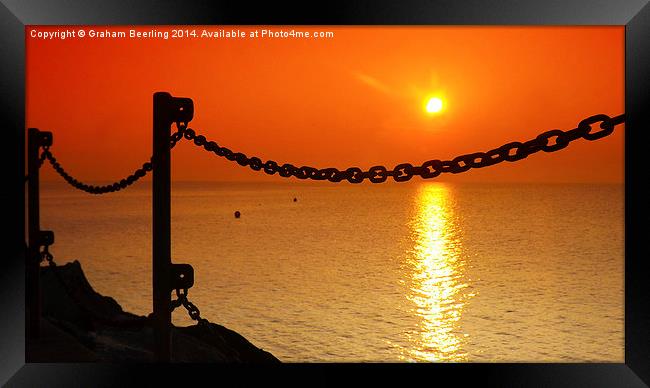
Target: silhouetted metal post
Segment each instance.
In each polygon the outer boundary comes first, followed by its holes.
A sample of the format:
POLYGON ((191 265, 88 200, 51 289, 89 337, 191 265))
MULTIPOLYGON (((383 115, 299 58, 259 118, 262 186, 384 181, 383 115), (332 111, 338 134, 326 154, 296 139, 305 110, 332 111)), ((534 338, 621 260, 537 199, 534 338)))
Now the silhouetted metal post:
POLYGON ((154 333, 155 339, 155 356, 157 362, 169 362, 171 358, 171 302, 172 280, 171 247, 171 176, 170 172, 171 160, 170 144, 171 126, 174 122, 189 122, 193 115, 193 104, 191 99, 172 97, 169 93, 158 92, 153 95, 153 181, 152 216, 153 226, 152 231, 153 243, 152 256, 154 333))
POLYGON ((27 327, 26 329, 28 338, 37 338, 40 334, 40 321, 41 311, 39 278, 40 272, 40 254, 39 250, 41 243, 40 218, 39 209, 40 205, 39 196, 39 169, 40 165, 39 156, 39 151, 42 146, 48 146, 52 144, 52 136, 51 132, 44 132, 40 131, 36 128, 28 128, 28 148, 27 152, 28 176, 28 253, 26 259, 26 317, 27 327))

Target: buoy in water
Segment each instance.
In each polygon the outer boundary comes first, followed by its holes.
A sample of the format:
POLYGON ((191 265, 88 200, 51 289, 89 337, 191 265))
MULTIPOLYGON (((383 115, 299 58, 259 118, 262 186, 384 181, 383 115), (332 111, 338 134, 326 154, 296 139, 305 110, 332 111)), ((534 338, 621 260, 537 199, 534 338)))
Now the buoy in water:
POLYGON ((241 214, 239 211, 235 211, 234 214, 235 218, 240 218, 241 214))

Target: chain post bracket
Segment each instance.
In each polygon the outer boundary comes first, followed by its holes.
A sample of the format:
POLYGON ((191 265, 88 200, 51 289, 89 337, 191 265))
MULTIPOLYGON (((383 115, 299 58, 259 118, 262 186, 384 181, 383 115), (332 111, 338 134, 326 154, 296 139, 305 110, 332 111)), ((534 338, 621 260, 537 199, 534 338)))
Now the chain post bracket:
POLYGON ((171 263, 171 273, 172 277, 171 282, 171 287, 170 291, 181 289, 186 290, 190 288, 194 285, 194 271, 193 267, 189 264, 179 264, 171 263))
POLYGON ((49 246, 54 244, 54 232, 52 231, 43 230, 39 232, 38 239, 38 245, 41 246, 49 246))
POLYGON ((38 143, 39 147, 49 147, 52 145, 53 141, 53 136, 52 132, 46 131, 39 131, 38 136, 38 143))
POLYGON ((162 95, 165 106, 163 112, 163 120, 170 123, 182 123, 186 124, 193 119, 194 109, 193 100, 189 98, 177 97, 173 97, 167 93, 155 93, 162 95))

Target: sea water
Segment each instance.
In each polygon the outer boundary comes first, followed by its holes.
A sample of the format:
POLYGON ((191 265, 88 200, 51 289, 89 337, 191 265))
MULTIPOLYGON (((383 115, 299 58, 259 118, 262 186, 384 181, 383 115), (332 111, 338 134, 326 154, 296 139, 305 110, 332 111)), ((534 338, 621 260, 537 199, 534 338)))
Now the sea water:
MULTIPOLYGON (((290 181, 279 183, 230 183, 172 182, 172 262, 192 264, 196 280, 188 295, 205 319, 228 327, 285 362, 624 362, 624 185, 594 184, 456 184, 433 182, 410 182, 406 184, 359 185, 290 181)), ((57 263, 79 260, 92 286, 101 294, 112 296, 126 310, 143 316, 152 311, 151 182, 138 182, 126 191, 97 196, 79 192, 60 182, 43 182, 41 190, 41 227, 55 232, 56 242, 52 249, 57 263)), ((181 307, 172 314, 175 325, 193 324, 181 307)))

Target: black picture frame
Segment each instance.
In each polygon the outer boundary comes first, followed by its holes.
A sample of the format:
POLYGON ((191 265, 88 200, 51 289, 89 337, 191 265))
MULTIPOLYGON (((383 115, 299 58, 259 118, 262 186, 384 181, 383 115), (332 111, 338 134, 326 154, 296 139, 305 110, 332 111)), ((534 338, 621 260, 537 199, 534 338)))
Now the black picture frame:
MULTIPOLYGON (((645 186, 642 169, 645 152, 641 138, 643 130, 650 127, 646 112, 650 88, 650 8, 647 1, 596 0, 494 1, 469 0, 445 1, 349 1, 290 4, 271 2, 259 4, 229 1, 157 1, 153 0, 109 2, 96 0, 0 0, 0 41, 2 68, 0 79, 0 93, 2 112, 2 139, 6 142, 2 154, 2 173, 5 178, 2 193, 4 255, 0 259, 0 383, 9 386, 80 386, 151 385, 153 379, 186 385, 206 377, 217 384, 223 382, 224 373, 244 385, 260 378, 267 382, 274 377, 307 385, 356 381, 364 383, 380 382, 390 375, 398 376, 403 384, 413 376, 426 377, 430 383, 478 381, 483 385, 512 386, 528 386, 643 387, 650 383, 650 284, 645 263, 648 249, 644 237, 644 222, 649 220, 646 202, 648 190, 645 186), (275 368, 243 366, 183 365, 25 364, 25 216, 25 36, 25 25, 66 25, 228 24, 273 25, 625 25, 625 112, 625 362, 606 364, 475 364, 283 365, 275 368)), ((594 52, 594 60, 609 60, 594 52)))

